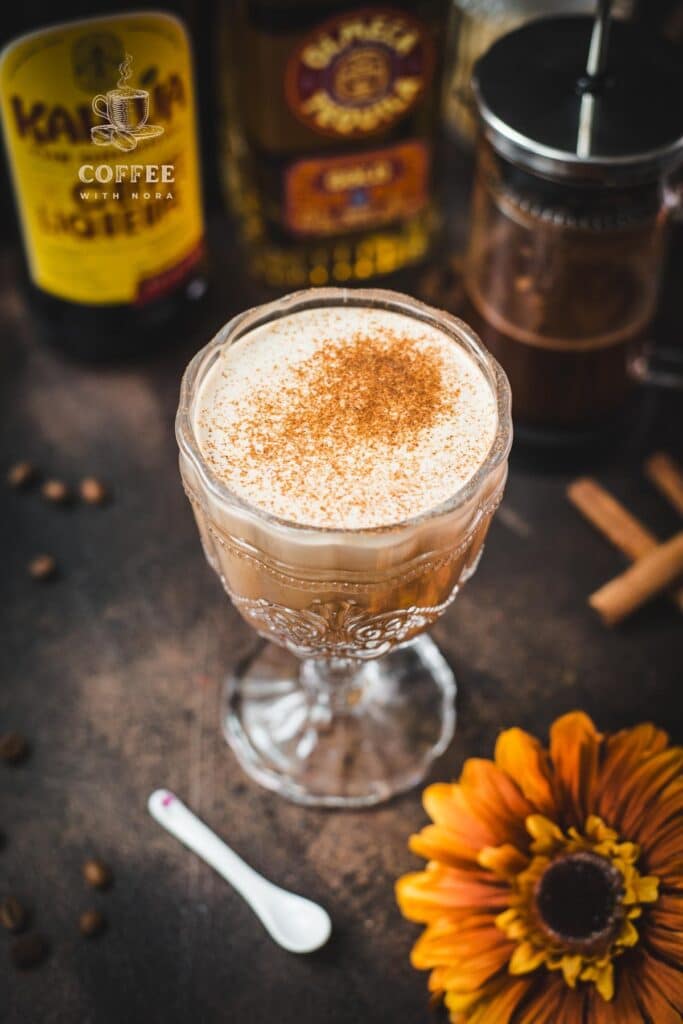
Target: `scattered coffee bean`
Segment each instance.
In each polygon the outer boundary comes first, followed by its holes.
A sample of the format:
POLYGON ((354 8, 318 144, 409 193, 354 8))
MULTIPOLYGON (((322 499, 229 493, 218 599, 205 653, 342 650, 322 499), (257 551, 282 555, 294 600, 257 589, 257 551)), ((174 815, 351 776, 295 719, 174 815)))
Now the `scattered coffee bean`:
POLYGON ((93 887, 102 889, 106 888, 111 884, 113 876, 110 868, 105 863, 98 859, 94 858, 90 858, 83 864, 83 875, 87 884, 93 887))
POLYGON ((22 461, 11 466, 7 473, 6 479, 9 486, 16 489, 22 489, 26 487, 34 481, 37 475, 35 467, 29 461, 22 461))
POLYGON ((0 905, 0 924, 6 929, 11 932, 20 932, 25 926, 27 919, 27 912, 20 902, 14 896, 8 896, 0 905))
POLYGON ((33 558, 28 565, 29 574, 36 580, 43 581, 49 580, 55 576, 57 571, 57 563, 53 556, 46 554, 42 554, 33 558))
POLYGON ((26 757, 29 751, 29 747, 26 738, 17 732, 9 732, 0 736, 0 759, 10 763, 18 763, 26 757))
POLYGON ((534 281, 531 275, 519 275, 514 280, 514 286, 517 291, 524 293, 530 292, 534 286, 534 281))
POLYGON ((108 499, 108 491, 102 482, 94 477, 86 477, 79 483, 79 493, 81 498, 85 503, 95 505, 103 504, 108 499))
POLYGON ((43 936, 37 933, 28 933, 15 939, 10 946, 10 955, 15 966, 19 969, 29 969, 41 963, 47 955, 49 949, 47 941, 43 936))
POLYGON ((103 914, 97 910, 92 909, 82 913, 79 918, 79 928, 82 935, 86 937, 93 937, 101 933, 106 928, 106 920, 103 914))
POLYGON ((47 501, 57 504, 62 504, 67 502, 71 496, 69 487, 63 481, 56 479, 48 479, 43 484, 41 488, 41 495, 47 501))

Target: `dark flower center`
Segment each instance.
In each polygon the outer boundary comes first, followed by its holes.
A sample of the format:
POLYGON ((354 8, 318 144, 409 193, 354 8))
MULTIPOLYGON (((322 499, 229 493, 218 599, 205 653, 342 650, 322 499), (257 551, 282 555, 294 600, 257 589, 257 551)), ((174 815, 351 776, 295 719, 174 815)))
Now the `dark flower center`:
POLYGON ((579 852, 556 859, 545 871, 538 882, 535 902, 541 925, 551 938, 575 950, 592 950, 604 945, 612 938, 620 917, 619 897, 622 889, 622 877, 619 871, 605 858, 589 852, 579 852))

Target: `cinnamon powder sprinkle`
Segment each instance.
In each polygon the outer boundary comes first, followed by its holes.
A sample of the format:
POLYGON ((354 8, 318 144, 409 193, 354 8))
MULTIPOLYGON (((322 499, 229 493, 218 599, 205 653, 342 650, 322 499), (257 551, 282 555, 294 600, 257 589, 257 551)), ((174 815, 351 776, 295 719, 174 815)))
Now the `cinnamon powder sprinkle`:
MULTIPOLYGON (((258 436, 257 446, 252 446, 252 458, 277 455, 278 444, 287 439, 288 455, 293 459, 319 457, 321 448, 336 450, 341 443, 355 445, 370 444, 413 445, 421 432, 432 425, 441 414, 446 403, 439 360, 434 353, 410 347, 402 336, 387 334, 380 337, 355 336, 348 344, 338 347, 326 346, 320 349, 303 365, 296 368, 294 385, 286 390, 288 410, 282 418, 277 440, 273 438, 266 425, 278 416, 282 398, 263 395, 249 427, 258 436)), ((457 401, 457 390, 448 397, 451 402, 457 401)))
POLYGON ((384 310, 310 310, 307 323, 306 313, 294 314, 257 331, 223 353, 224 361, 216 364, 217 379, 208 383, 199 408, 198 425, 202 454, 215 473, 248 501, 281 517, 309 525, 344 528, 386 525, 408 518, 445 500, 474 473, 489 451, 495 429, 495 406, 491 390, 480 370, 466 353, 435 328, 384 310))

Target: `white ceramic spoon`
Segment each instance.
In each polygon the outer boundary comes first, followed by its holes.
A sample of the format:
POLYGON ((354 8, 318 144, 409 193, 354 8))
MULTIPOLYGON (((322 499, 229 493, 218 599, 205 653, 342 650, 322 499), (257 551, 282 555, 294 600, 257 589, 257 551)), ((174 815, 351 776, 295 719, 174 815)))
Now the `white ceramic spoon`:
POLYGON ((326 911, 312 901, 282 889, 265 879, 247 864, 198 818, 171 791, 160 789, 152 793, 148 801, 148 809, 153 818, 169 832, 202 858, 233 886, 253 910, 273 939, 286 950, 295 953, 309 953, 324 945, 331 934, 331 921, 326 911))

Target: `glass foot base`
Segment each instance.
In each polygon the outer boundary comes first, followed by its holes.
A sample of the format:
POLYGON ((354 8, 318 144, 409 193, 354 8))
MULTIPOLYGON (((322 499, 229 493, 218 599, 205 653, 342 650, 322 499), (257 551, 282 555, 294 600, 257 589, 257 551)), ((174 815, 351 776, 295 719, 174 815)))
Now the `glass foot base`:
POLYGON ((360 807, 376 804, 421 782, 432 760, 444 752, 454 733, 456 684, 453 673, 431 638, 423 635, 379 659, 359 663, 351 685, 332 696, 307 685, 307 664, 278 646, 266 643, 228 678, 223 724, 226 737, 245 771, 260 784, 299 804, 337 807, 360 807))

